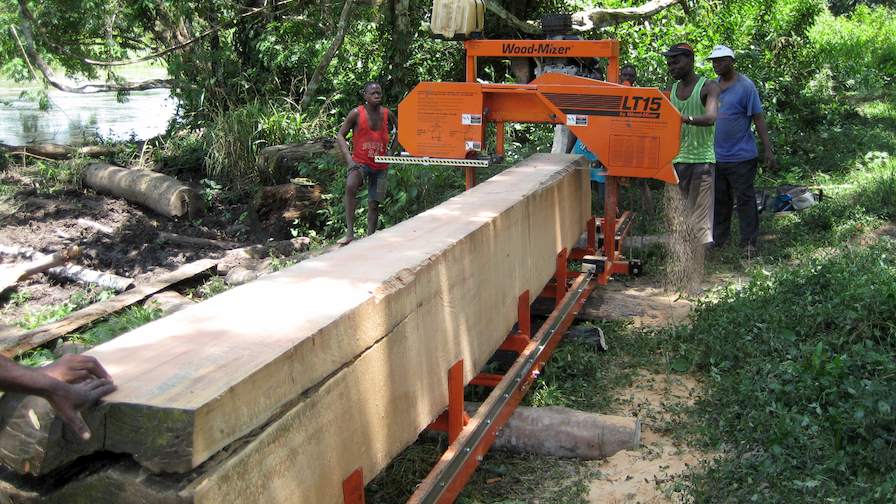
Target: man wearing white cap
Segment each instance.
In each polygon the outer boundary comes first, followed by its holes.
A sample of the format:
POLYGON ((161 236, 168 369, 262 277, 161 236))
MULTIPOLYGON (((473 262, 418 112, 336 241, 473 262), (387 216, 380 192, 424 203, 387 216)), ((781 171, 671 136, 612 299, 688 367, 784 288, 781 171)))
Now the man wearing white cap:
POLYGON ((748 253, 754 252, 757 244, 759 229, 758 211, 756 207, 754 181, 757 172, 758 150, 750 125, 752 121, 764 145, 766 168, 776 169, 777 164, 769 138, 761 103, 756 87, 750 79, 734 70, 735 54, 728 46, 716 45, 707 59, 711 61, 721 89, 719 106, 715 129, 714 149, 716 158, 713 239, 716 247, 722 247, 729 238, 733 204, 737 208, 740 232, 740 246, 748 253))

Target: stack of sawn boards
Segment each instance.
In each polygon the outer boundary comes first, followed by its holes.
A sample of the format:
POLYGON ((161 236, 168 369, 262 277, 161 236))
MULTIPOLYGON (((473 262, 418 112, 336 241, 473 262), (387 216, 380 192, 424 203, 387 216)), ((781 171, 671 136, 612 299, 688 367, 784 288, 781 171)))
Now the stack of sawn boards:
POLYGON ((588 174, 581 156, 539 154, 432 209, 351 245, 234 289, 121 336, 90 351, 110 371, 120 389, 86 417, 95 435, 88 443, 77 442, 41 398, 9 396, 2 398, 3 430, 0 434, 0 458, 8 468, 0 482, 0 491, 15 502, 342 503, 342 481, 359 466, 368 482, 447 406, 447 369, 463 358, 465 383, 474 377, 516 323, 518 294, 527 289, 535 296, 554 274, 556 253, 577 241, 589 216, 590 195, 588 174))

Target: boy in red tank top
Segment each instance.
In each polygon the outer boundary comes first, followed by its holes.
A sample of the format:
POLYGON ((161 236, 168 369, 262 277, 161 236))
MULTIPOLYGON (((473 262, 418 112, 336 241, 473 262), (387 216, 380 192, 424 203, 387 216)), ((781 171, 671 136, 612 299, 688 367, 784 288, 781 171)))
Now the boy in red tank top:
POLYGON ((337 136, 337 142, 348 166, 345 196, 346 224, 347 229, 345 237, 338 242, 343 246, 354 240, 354 215, 357 204, 357 192, 365 177, 368 185, 368 208, 367 227, 368 235, 373 234, 377 228, 379 207, 385 196, 388 164, 375 163, 374 157, 382 155, 386 155, 392 132, 397 131, 397 119, 389 109, 381 106, 382 96, 382 88, 377 82, 369 82, 361 89, 365 103, 351 111, 344 120, 337 136), (350 151, 346 137, 348 131, 352 131, 352 147, 350 151))

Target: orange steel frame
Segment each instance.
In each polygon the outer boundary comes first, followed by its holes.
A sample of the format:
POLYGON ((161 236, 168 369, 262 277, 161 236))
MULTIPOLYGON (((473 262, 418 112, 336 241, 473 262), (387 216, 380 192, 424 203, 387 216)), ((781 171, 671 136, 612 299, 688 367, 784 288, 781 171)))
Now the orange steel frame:
MULTIPOLYGON (((568 252, 565 248, 556 256, 555 276, 538 295, 555 299, 555 307, 537 335, 533 336, 530 314, 531 300, 529 290, 518 294, 518 326, 498 348, 520 354, 512 370, 526 359, 535 356, 534 369, 515 385, 494 420, 485 421, 478 412, 471 418, 464 410, 463 393, 464 389, 463 360, 456 362, 448 370, 448 408, 427 428, 448 433, 449 447, 427 477, 418 487, 407 504, 421 504, 423 495, 435 485, 444 485, 438 503, 453 503, 493 443, 498 430, 503 427, 527 392, 588 297, 597 285, 605 285, 613 274, 630 274, 630 264, 621 254, 622 243, 632 218, 630 212, 618 213, 619 173, 636 177, 648 176, 674 183, 678 180, 670 163, 647 175, 642 171, 611 170, 607 177, 603 218, 592 217, 585 223, 586 245, 568 252), (435 478, 456 454, 462 441, 483 422, 488 422, 484 436, 471 448, 474 456, 468 457, 454 477, 446 483, 436 483, 435 478), (568 262, 597 254, 602 251, 602 266, 594 277, 586 277, 582 273, 568 270, 568 262), (561 304, 573 302, 572 308, 564 314, 560 310, 561 304), (548 336, 541 333, 550 325, 556 326, 554 332, 548 336), (598 249, 598 228, 603 242, 602 250, 598 249), (545 338, 544 348, 537 344, 545 338)), ((488 56, 527 57, 596 57, 608 59, 607 76, 614 83, 618 78, 619 42, 612 40, 590 41, 561 41, 547 40, 525 41, 477 40, 466 42, 466 79, 468 84, 476 83, 477 58, 488 56)), ((496 123, 496 155, 504 156, 504 121, 560 123, 554 112, 538 106, 536 85, 477 85, 492 96, 478 102, 484 111, 482 118, 496 123)), ((364 478, 360 466, 343 481, 343 496, 345 504, 364 504, 364 478)), ((502 385, 510 376, 480 372, 468 384, 495 388, 502 385)), ((580 78, 565 76, 547 76, 540 83, 557 86, 583 84, 580 78)), ((613 87, 613 95, 634 96, 638 94, 620 86, 590 81, 586 87, 613 87)), ((677 114, 663 137, 674 138, 676 154, 680 123, 677 114)), ((464 167, 467 190, 476 185, 475 167, 464 167)), ((432 83, 463 92, 463 83, 432 83)), ((403 139, 401 129, 398 136, 403 146, 408 147, 407 132, 403 139)), ((481 412, 496 397, 494 392, 480 408, 481 412)), ((403 120, 401 124, 416 128, 412 121, 403 120)), ((417 117, 400 111, 407 99, 399 107, 399 115, 417 117)), ((415 155, 432 155, 432 152, 410 152, 415 155)), ((415 101, 411 111, 419 105, 415 101)))

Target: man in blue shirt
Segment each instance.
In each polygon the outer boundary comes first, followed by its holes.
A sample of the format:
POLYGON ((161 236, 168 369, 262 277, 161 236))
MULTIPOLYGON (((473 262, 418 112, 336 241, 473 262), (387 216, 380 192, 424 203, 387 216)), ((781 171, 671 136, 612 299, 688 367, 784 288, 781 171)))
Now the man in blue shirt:
POLYGON ((738 73, 734 67, 735 58, 732 50, 725 45, 717 45, 709 56, 721 88, 720 102, 716 124, 714 145, 716 159, 713 239, 716 247, 722 247, 729 238, 733 204, 737 208, 740 232, 740 246, 748 253, 754 252, 758 241, 759 227, 758 211, 755 200, 754 179, 757 173, 758 151, 751 127, 754 123, 763 145, 766 169, 776 170, 777 164, 769 138, 762 107, 755 85, 749 78, 738 73))

